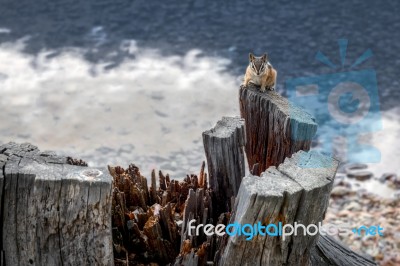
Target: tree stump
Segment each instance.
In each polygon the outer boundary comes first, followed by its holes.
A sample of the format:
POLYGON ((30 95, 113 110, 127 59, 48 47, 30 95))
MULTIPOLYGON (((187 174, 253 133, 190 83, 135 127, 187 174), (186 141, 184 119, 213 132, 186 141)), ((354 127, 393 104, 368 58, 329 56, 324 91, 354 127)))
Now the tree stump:
POLYGON ((252 173, 258 175, 271 166, 277 166, 284 161, 286 157, 290 157, 294 153, 300 150, 308 151, 310 149, 311 141, 317 130, 317 125, 314 118, 308 113, 292 104, 285 98, 281 96, 275 91, 260 92, 258 88, 251 86, 246 87, 242 86, 239 93, 240 109, 241 117, 245 119, 246 139, 246 144, 245 149, 250 170, 255 164, 259 164, 257 169, 259 173, 252 173))
POLYGON ((245 174, 245 166, 243 146, 245 145, 244 121, 238 117, 224 117, 218 122, 215 127, 202 133, 204 147, 207 160, 210 186, 213 192, 215 207, 215 217, 224 212, 231 210, 231 199, 237 195, 241 181, 245 174))
MULTIPOLYGON (((337 167, 339 162, 326 156, 315 153, 299 151, 277 168, 273 166, 269 168, 260 176, 247 175, 242 181, 235 205, 235 212, 230 223, 247 224, 255 225, 259 222, 263 225, 274 224, 278 226, 279 222, 292 225, 296 222, 307 226, 311 224, 318 225, 323 219, 328 205, 329 197, 337 167)), ((221 251, 220 265, 308 265, 310 261, 310 251, 315 245, 319 235, 299 234, 295 236, 289 236, 285 238, 281 236, 257 236, 247 241, 245 236, 232 236, 228 238, 226 245, 221 251)), ((302 228, 298 231, 303 233, 302 228)))
POLYGON ((10 143, 0 146, 0 170, 1 216, 1 248, 3 255, 2 265, 10 266, 15 265, 113 265, 113 252, 111 230, 111 177, 106 169, 97 169, 67 164, 67 158, 57 157, 52 153, 40 152, 36 147, 29 144, 21 144, 10 143))

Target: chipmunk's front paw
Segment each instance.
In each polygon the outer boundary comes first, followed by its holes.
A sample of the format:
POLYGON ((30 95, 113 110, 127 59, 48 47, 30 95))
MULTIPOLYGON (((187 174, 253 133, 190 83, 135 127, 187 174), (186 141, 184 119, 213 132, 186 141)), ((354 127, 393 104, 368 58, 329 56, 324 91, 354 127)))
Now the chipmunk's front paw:
POLYGON ((265 92, 266 88, 267 87, 261 87, 260 90, 261 92, 265 92))

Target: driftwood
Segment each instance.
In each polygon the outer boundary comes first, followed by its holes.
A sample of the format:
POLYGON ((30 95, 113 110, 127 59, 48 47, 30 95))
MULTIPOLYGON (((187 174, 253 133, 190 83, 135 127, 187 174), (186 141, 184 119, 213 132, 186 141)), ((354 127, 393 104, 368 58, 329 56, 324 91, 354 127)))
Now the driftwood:
MULTIPOLYGON (((277 168, 271 166, 261 177, 249 175, 243 179, 236 202, 235 214, 232 218, 233 223, 252 225, 259 222, 264 225, 274 224, 278 226, 280 221, 283 225, 298 223, 307 226, 312 223, 318 226, 318 222, 322 222, 328 203, 329 197, 338 163, 330 158, 319 154, 300 151, 289 158, 277 168), (307 164, 312 165, 312 168, 308 168, 307 164), (331 166, 326 167, 328 161, 331 166), (308 161, 303 161, 306 156, 308 161)), ((317 235, 303 235, 302 229, 300 229, 301 234, 294 236, 257 236, 247 241, 245 236, 233 236, 229 238, 220 258, 220 265, 308 265, 310 260, 310 251, 317 241, 317 235)))
POLYGON ((314 266, 332 266, 330 265, 345 266, 349 265, 354 266, 373 266, 377 264, 369 259, 354 252, 347 247, 342 244, 331 237, 327 235, 325 236, 321 235, 317 243, 316 247, 312 249, 311 256, 311 264, 314 266))
POLYGON ((215 217, 224 212, 231 211, 231 199, 237 195, 241 181, 245 174, 245 166, 243 146, 245 145, 244 121, 238 117, 224 117, 218 122, 215 127, 202 133, 203 141, 207 161, 210 184, 213 194, 215 210, 215 217))
POLYGON ((286 157, 290 157, 294 153, 300 150, 308 151, 310 148, 311 141, 317 130, 317 125, 311 115, 293 105, 286 99, 274 91, 260 92, 258 88, 251 86, 245 87, 241 86, 239 96, 241 117, 245 119, 246 139, 246 144, 245 149, 250 170, 255 164, 259 164, 257 168, 258 172, 253 174, 258 175, 271 166, 277 166, 284 161, 286 157))
POLYGON ((111 177, 106 169, 96 169, 71 165, 67 163, 67 158, 57 157, 52 153, 40 152, 34 145, 9 143, 0 147, 0 165, 2 170, 0 176, 1 206, 1 235, 2 265, 113 265, 113 257, 111 229, 111 177))

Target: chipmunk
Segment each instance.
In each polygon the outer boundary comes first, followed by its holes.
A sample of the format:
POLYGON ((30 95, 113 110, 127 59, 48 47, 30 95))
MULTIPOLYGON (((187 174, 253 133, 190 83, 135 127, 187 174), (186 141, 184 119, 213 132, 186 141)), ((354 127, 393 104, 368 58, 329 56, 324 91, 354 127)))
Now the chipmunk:
POLYGON ((264 92, 266 88, 273 90, 275 89, 277 75, 277 71, 271 65, 268 60, 267 54, 264 54, 260 57, 255 57, 251 52, 249 55, 249 64, 246 70, 243 86, 247 87, 250 82, 257 86, 261 86, 261 91, 264 92))

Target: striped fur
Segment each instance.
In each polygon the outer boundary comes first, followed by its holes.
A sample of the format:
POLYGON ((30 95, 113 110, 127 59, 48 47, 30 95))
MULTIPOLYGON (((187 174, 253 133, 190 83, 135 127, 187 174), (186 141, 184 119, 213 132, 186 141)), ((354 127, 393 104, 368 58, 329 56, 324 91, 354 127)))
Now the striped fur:
POLYGON ((244 86, 248 86, 249 83, 253 83, 253 84, 261 87, 261 91, 264 92, 266 88, 274 91, 276 83, 277 72, 272 66, 268 60, 267 54, 262 55, 261 57, 257 57, 250 53, 249 56, 249 64, 246 70, 244 81, 244 86))

